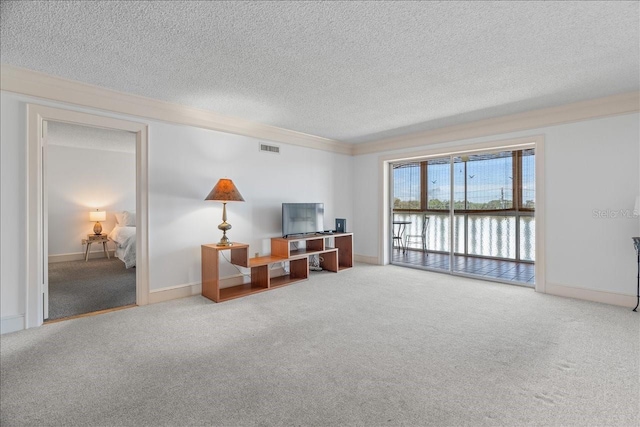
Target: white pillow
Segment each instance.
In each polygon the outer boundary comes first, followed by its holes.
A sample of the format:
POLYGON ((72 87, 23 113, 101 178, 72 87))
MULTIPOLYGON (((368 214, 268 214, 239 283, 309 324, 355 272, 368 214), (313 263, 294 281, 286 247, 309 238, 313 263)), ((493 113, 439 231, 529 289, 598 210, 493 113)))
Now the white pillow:
POLYGON ((122 222, 119 224, 122 226, 136 226, 136 212, 124 211, 122 213, 122 222))
POLYGON ((120 225, 121 226, 135 226, 136 224, 136 212, 123 211, 122 212, 118 212, 114 214, 116 219, 116 224, 120 225))
POLYGON ((114 212, 116 224, 120 225, 121 224, 123 223, 123 212, 116 212, 115 214, 114 212))

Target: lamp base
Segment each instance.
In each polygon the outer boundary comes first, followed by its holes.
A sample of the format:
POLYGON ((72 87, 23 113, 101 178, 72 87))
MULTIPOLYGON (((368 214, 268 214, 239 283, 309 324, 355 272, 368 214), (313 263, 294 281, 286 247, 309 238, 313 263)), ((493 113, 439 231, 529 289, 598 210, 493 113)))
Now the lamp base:
POLYGON ((95 235, 101 235, 102 229, 102 227, 99 221, 97 222, 96 222, 93 228, 93 230, 95 235))
POLYGON ((229 241, 229 239, 225 237, 226 238, 221 239, 221 241, 216 244, 216 246, 232 246, 233 244, 233 242, 229 241), (226 239, 227 240, 222 240, 224 239, 226 239))
POLYGON ((232 246, 233 244, 226 235, 226 230, 231 228, 231 226, 225 222, 218 227, 219 228, 223 230, 223 235, 220 240, 216 245, 219 246, 232 246))
POLYGON ((228 223, 226 222, 227 218, 226 213, 226 202, 224 202, 223 205, 223 214, 222 218, 223 222, 222 223, 218 225, 218 229, 222 231, 223 231, 223 235, 219 242, 218 241, 217 246, 231 246, 232 242, 230 241, 226 235, 226 231, 230 230, 233 227, 228 223))

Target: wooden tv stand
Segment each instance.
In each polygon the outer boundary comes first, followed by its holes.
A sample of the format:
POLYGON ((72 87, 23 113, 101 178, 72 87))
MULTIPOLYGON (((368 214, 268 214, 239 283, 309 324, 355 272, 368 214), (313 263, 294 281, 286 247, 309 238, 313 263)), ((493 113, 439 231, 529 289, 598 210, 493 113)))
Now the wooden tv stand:
POLYGON ((214 244, 202 245, 202 295, 216 302, 220 302, 288 285, 300 281, 309 279, 309 257, 317 254, 320 258, 320 266, 325 270, 336 272, 353 266, 353 233, 334 233, 332 234, 318 234, 284 238, 280 237, 271 239, 271 255, 252 258, 248 257, 249 245, 241 243, 235 243, 231 246, 218 246, 214 244), (231 263, 240 266, 251 268, 251 278, 250 282, 231 287, 220 289, 219 284, 219 252, 228 249, 231 253, 231 263), (280 262, 289 262, 289 273, 283 276, 271 277, 272 265, 280 262), (332 241, 334 246, 327 246, 332 241))

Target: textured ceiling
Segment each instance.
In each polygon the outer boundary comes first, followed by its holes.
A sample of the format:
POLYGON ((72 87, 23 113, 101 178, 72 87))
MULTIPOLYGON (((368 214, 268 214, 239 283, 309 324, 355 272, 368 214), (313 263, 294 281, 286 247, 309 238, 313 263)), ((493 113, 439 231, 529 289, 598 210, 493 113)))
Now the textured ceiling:
POLYGON ((47 122, 47 143, 53 145, 97 150, 135 153, 136 149, 136 135, 131 132, 107 129, 52 121, 47 122))
POLYGON ((125 92, 201 108, 228 115, 347 142, 360 142, 636 90, 640 87, 640 7, 638 2, 299 2, 94 1, 76 2, 3 1, 1 5, 0 62, 125 92))

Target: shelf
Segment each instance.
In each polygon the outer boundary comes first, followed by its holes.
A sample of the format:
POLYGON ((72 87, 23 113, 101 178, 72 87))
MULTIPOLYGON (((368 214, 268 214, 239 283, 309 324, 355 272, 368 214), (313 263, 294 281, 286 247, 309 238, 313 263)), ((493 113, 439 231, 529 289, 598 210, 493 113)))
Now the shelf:
POLYGON ((303 249, 299 249, 290 251, 290 258, 296 258, 319 254, 320 254, 326 251, 324 250, 319 250, 307 249, 301 248, 303 249))
POLYGON ((235 242, 233 246, 219 246, 215 244, 202 245, 202 295, 216 302, 220 302, 262 292, 308 279, 310 272, 309 259, 313 254, 319 257, 320 267, 327 271, 337 272, 353 266, 352 241, 352 233, 338 233, 330 235, 320 235, 292 238, 271 238, 271 255, 252 258, 248 257, 249 245, 235 242), (227 288, 220 289, 220 274, 219 255, 221 251, 229 251, 231 256, 231 264, 251 268, 251 282, 227 288), (289 273, 283 276, 271 277, 273 264, 288 262, 289 266, 289 273), (326 247, 327 238, 334 238, 333 247, 326 247), (296 242, 303 242, 304 248, 297 248, 296 242))
POLYGON ((320 267, 324 270, 335 272, 339 271, 338 253, 338 249, 332 248, 327 248, 319 255, 320 259, 320 267))
POLYGON ((272 238, 287 241, 302 241, 320 239, 335 237, 346 236, 350 236, 354 234, 351 232, 344 232, 342 233, 336 232, 332 233, 318 233, 302 235, 295 235, 287 237, 272 238))
POLYGON ((267 265, 282 262, 288 261, 289 259, 282 257, 270 255, 266 256, 258 257, 249 259, 249 267, 255 267, 267 265))
POLYGON ((222 289, 219 290, 220 294, 220 301, 223 301, 241 297, 252 294, 261 292, 269 290, 267 288, 263 287, 250 283, 246 283, 248 284, 244 284, 222 289))
POLYGON ((307 280, 307 278, 305 277, 298 278, 294 277, 292 279, 290 275, 282 275, 284 276, 280 276, 271 278, 270 288, 274 288, 281 287, 297 282, 307 280))

